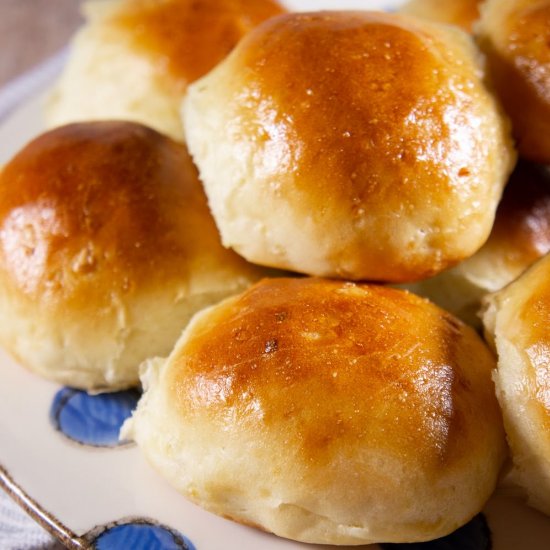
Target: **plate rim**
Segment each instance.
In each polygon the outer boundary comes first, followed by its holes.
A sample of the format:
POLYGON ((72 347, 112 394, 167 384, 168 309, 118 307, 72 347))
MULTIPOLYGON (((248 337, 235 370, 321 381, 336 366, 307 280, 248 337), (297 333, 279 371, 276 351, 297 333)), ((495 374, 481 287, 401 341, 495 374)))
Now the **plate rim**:
POLYGON ((11 476, 6 468, 0 462, 0 488, 36 522, 51 535, 70 550, 87 550, 92 548, 84 539, 80 537, 64 524, 55 516, 46 510, 23 489, 11 476))

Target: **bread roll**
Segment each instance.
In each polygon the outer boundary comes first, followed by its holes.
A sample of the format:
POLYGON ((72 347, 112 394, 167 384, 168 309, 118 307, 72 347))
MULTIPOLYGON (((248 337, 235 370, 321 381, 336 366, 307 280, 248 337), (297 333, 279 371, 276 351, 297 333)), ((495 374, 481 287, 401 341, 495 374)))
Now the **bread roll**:
POLYGON ((49 101, 46 117, 49 126, 95 119, 125 119, 141 122, 181 141, 182 135, 179 108, 182 95, 189 83, 205 74, 227 55, 244 34, 263 20, 285 11, 275 0, 109 0, 96 0, 85 3, 84 10, 87 22, 74 41, 68 64, 49 101))
POLYGON ((405 5, 400 8, 399 12, 439 22, 456 25, 468 32, 472 32, 474 23, 478 20, 479 16, 480 6, 484 0, 409 0, 405 5))
POLYGON ((488 0, 483 6, 479 29, 480 37, 480 44, 487 55, 489 68, 497 92, 511 119, 519 153, 523 157, 540 163, 550 163, 550 49, 548 45, 550 38, 550 0, 488 0))
POLYGON ((550 289, 550 256, 546 255, 507 288, 487 298, 484 319, 485 326, 498 351, 498 370, 494 375, 499 402, 503 411, 504 421, 514 465, 513 479, 526 491, 529 504, 550 516, 550 289))
POLYGON ((138 383, 138 364, 148 357, 168 354, 189 318, 199 309, 242 290, 261 275, 259 271, 222 246, 194 167, 184 147, 146 127, 128 122, 99 122, 68 125, 41 135, 19 152, 0 174, 0 343, 25 366, 50 379, 79 388, 99 390, 129 386, 138 383))
POLYGON ((134 439, 153 466, 189 499, 222 516, 299 541, 336 544, 421 541, 443 536, 469 520, 481 509, 493 490, 504 453, 504 433, 492 382, 493 356, 473 330, 429 302, 404 291, 370 285, 307 278, 264 280, 243 293, 196 315, 167 360, 151 363, 145 378, 148 387, 123 435, 134 439))
POLYGON ((433 275, 474 253, 488 237, 502 189, 515 159, 508 133, 508 125, 481 80, 483 71, 470 38, 459 30, 393 14, 374 12, 321 12, 284 15, 274 18, 252 31, 223 63, 189 89, 182 109, 188 145, 200 172, 224 244, 254 262, 313 275, 398 282, 414 280, 433 275))
POLYGON ((550 251, 550 173, 548 168, 523 161, 518 164, 505 189, 502 200, 497 210, 494 226, 487 242, 475 255, 451 269, 432 278, 403 286, 412 291, 428 298, 473 326, 480 327, 482 322, 478 315, 482 297, 488 293, 498 291, 516 278, 533 263, 550 251))

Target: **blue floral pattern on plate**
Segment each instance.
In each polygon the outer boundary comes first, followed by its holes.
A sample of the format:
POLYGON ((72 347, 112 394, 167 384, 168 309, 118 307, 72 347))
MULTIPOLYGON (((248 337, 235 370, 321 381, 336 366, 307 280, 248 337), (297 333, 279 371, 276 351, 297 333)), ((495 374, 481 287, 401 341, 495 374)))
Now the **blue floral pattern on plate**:
POLYGON ((122 425, 136 407, 141 393, 137 390, 131 390, 91 395, 83 391, 65 387, 58 391, 55 396, 50 411, 50 417, 53 424, 56 429, 70 439, 82 444, 97 447, 114 447, 120 445, 119 432, 122 425))
POLYGON ((184 536, 176 531, 152 521, 142 520, 117 522, 99 529, 95 529, 85 537, 94 549, 99 550, 195 550, 194 545, 184 536))

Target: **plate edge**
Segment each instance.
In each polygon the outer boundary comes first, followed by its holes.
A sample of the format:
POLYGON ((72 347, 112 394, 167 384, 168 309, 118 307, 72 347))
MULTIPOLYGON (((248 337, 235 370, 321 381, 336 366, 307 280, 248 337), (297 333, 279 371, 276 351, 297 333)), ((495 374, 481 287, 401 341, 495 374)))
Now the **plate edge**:
POLYGON ((45 510, 27 493, 19 486, 4 467, 0 463, 0 487, 35 521, 70 550, 90 550, 91 546, 84 540, 76 535, 73 531, 68 528, 54 516, 45 510))

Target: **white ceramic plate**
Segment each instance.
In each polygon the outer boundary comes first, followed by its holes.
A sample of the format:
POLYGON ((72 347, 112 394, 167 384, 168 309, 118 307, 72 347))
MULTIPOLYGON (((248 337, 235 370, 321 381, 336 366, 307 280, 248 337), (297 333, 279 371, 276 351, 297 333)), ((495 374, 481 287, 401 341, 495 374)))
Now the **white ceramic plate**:
MULTIPOLYGON (((140 548, 215 550, 278 550, 326 548, 283 540, 214 516, 185 501, 146 464, 134 446, 106 448, 83 445, 68 438, 56 426, 56 421, 66 431, 93 440, 112 421, 117 422, 118 406, 129 406, 126 400, 99 405, 94 401, 86 402, 85 397, 64 392, 58 386, 35 377, 0 352, 2 379, 0 386, 0 482, 33 517, 72 548, 94 547, 99 549, 140 548), (92 429, 80 415, 90 415, 100 426, 92 429), (175 531, 160 531, 157 523, 175 531), (121 523, 129 523, 125 527, 115 526, 121 523)), ((491 546, 495 550, 548 550, 550 538, 550 520, 527 507, 508 490, 500 490, 479 518, 445 543, 438 541, 410 548, 488 550, 491 546)), ((0 164, 6 161, 23 145, 42 130, 40 97, 25 104, 0 126, 0 164)), ((300 10, 334 8, 395 8, 400 0, 380 2, 364 0, 293 0, 286 4, 300 10)))

